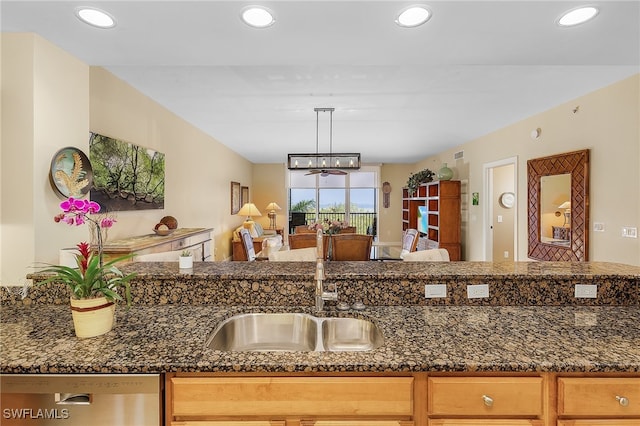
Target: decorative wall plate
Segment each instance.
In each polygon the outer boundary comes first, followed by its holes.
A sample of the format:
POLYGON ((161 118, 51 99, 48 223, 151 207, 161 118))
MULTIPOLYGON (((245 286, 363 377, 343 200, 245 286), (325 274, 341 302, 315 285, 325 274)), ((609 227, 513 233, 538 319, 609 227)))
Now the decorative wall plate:
POLYGON ((52 158, 49 177, 52 186, 55 192, 64 197, 82 197, 88 193, 92 185, 93 173, 89 159, 82 151, 74 147, 66 147, 59 150, 52 158))
POLYGON ((515 200, 515 194, 512 192, 506 192, 500 195, 500 204, 505 208, 511 208, 514 206, 515 200))

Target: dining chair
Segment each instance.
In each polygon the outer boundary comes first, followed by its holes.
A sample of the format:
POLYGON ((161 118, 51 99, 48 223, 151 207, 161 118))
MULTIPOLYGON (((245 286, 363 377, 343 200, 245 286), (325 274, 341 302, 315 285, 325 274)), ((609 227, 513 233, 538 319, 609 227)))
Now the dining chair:
POLYGON ((421 250, 405 254, 402 261, 417 261, 440 262, 450 262, 450 257, 448 251, 445 249, 430 249, 426 250, 421 250))
POLYGON ((294 233, 297 234, 314 234, 315 236, 316 230, 314 229, 309 229, 308 225, 299 225, 294 228, 294 233))
POLYGON ((402 250, 399 257, 403 258, 405 254, 407 254, 416 251, 417 243, 418 243, 419 233, 417 229, 410 228, 403 232, 402 243, 402 250))
POLYGON ((331 260, 340 261, 361 261, 370 260, 373 237, 374 236, 362 234, 335 234, 331 236, 331 260))
MULTIPOLYGON (((316 248, 316 232, 312 233, 292 234, 289 235, 289 246, 290 250, 295 249, 307 248, 312 247, 316 248)), ((329 242, 329 235, 323 235, 323 254, 325 261, 327 258, 329 242)))
POLYGON ((253 244, 253 240, 250 233, 248 229, 242 228, 240 231, 240 236, 242 241, 242 245, 246 256, 247 261, 255 261, 256 255, 253 244))
POLYGON ((344 228, 339 231, 340 234, 355 233, 357 232, 355 226, 350 226, 345 228, 344 228))
POLYGON ((317 257, 317 250, 315 246, 313 247, 275 251, 269 253, 269 261, 316 261, 317 257))

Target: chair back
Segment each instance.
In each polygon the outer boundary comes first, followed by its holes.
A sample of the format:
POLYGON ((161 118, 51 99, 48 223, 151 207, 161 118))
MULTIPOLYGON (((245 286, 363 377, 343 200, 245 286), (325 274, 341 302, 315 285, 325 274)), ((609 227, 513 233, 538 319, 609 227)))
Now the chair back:
POLYGON ((317 255, 317 250, 315 246, 313 247, 303 248, 286 250, 274 251, 269 253, 269 261, 316 261, 317 255))
POLYGON ((357 232, 355 226, 350 226, 345 228, 344 228, 339 231, 338 233, 342 234, 353 233, 353 234, 357 232))
POLYGON ((299 225, 294 228, 294 233, 297 234, 308 234, 310 233, 315 235, 316 231, 317 230, 311 229, 309 229, 308 225, 299 225))
POLYGON ((419 236, 419 232, 415 229, 408 229, 403 233, 402 242, 402 249, 401 258, 404 254, 416 251, 419 236))
POLYGON ((340 261, 363 261, 370 260, 373 236, 369 235, 350 233, 352 234, 336 234, 331 236, 331 260, 340 261))
POLYGON ((245 254, 248 261, 254 261, 256 258, 255 250, 254 249, 253 242, 252 238, 248 229, 244 228, 240 230, 240 236, 245 254))
MULTIPOLYGON (((312 233, 290 234, 289 237, 289 248, 292 250, 312 247, 316 248, 316 232, 312 233)), ((328 250, 329 242, 329 235, 323 235, 323 253, 324 259, 327 259, 328 250)))
POLYGON ((445 249, 429 249, 427 250, 421 250, 410 253, 403 256, 403 261, 416 261, 439 262, 450 262, 450 257, 448 251, 445 249))

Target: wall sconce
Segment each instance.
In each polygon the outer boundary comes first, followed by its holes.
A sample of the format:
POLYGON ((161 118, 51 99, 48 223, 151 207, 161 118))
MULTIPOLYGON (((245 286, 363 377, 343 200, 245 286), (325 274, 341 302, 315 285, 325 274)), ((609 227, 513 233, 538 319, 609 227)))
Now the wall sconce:
POLYGON ((267 210, 269 210, 268 216, 270 220, 270 229, 276 229, 276 210, 281 210, 281 208, 277 203, 273 202, 270 202, 266 207, 267 210))

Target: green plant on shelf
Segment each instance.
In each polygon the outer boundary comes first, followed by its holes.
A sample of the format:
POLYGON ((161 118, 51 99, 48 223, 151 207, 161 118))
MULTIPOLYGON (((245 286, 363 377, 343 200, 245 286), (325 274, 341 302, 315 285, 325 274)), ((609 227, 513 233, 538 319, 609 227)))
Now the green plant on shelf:
POLYGON ((413 196, 417 191, 420 184, 425 183, 432 182, 435 175, 435 173, 429 169, 425 169, 418 172, 410 174, 406 185, 408 189, 409 196, 413 196))

